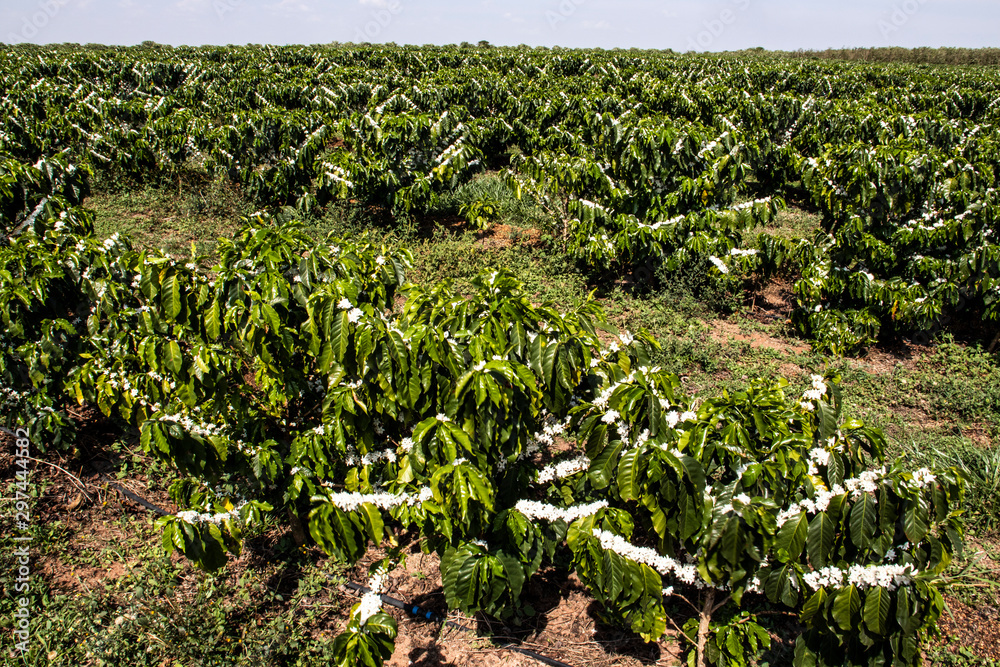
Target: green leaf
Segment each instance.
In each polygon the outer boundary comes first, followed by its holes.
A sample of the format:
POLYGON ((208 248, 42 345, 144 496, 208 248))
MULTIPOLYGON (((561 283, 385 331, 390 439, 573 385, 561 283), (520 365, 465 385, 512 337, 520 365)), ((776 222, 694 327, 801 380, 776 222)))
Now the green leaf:
POLYGON ((890 592, 884 588, 880 586, 872 588, 867 591, 864 606, 863 616, 866 627, 871 631, 879 635, 885 635, 887 630, 887 621, 890 609, 890 592))
POLYGON ((798 560, 801 554, 807 538, 809 523, 807 515, 804 511, 797 516, 786 521, 779 530, 775 544, 779 552, 779 556, 783 562, 794 562, 798 560))
POLYGON ((542 355, 541 366, 541 378, 544 384, 549 385, 553 384, 553 379, 554 367, 557 353, 562 345, 557 342, 550 342, 545 348, 542 355))
POLYGON ((740 550, 743 545, 741 540, 740 519, 734 516, 726 521, 720 540, 720 553, 730 565, 735 566, 739 564, 739 556, 740 550))
MULTIPOLYGON (((796 640, 794 652, 793 666, 797 667, 817 667, 817 655, 811 650, 807 644, 806 634, 800 634, 796 640)), ((691 654, 693 655, 696 653, 692 651, 691 654)))
POLYGON ((161 290, 161 301, 166 319, 173 320, 180 314, 182 308, 181 287, 177 275, 172 272, 163 283, 161 290))
POLYGON ((603 559, 603 570, 604 588, 608 595, 608 599, 613 600, 617 599, 624 589, 625 559, 615 552, 608 550, 604 550, 603 559))
POLYGON ((811 626, 813 619, 816 615, 824 606, 827 599, 827 594, 825 589, 821 588, 809 598, 803 606, 800 615, 800 621, 808 627, 811 626))
POLYGON ((509 591, 512 598, 516 600, 520 597, 521 591, 526 579, 524 570, 518 559, 502 551, 497 554, 497 557, 503 565, 509 591))
POLYGON ((789 564, 772 570, 765 580, 764 591, 769 600, 776 603, 780 601, 787 606, 792 607, 797 606, 801 586, 795 566, 789 564))
POLYGON ((910 587, 905 586, 898 589, 896 593, 896 621, 904 634, 910 634, 915 633, 920 624, 920 617, 912 615, 916 610, 910 587))
POLYGON ((383 521, 381 513, 377 507, 370 503, 362 503, 359 509, 367 527, 369 539, 376 545, 382 541, 383 535, 383 521))
POLYGON ((626 501, 638 499, 641 491, 639 483, 639 478, 644 468, 642 464, 642 456, 646 447, 637 447, 626 452, 621 458, 618 465, 618 475, 617 480, 619 493, 622 499, 626 501))
POLYGON ((835 408, 821 399, 818 403, 817 413, 819 418, 819 424, 820 436, 822 440, 827 440, 835 435, 838 427, 835 408))
POLYGON ((877 509, 875 499, 867 493, 863 493, 860 499, 856 501, 851 509, 850 518, 851 541, 859 548, 866 549, 870 547, 877 527, 877 509))
POLYGON ((706 478, 705 466, 697 459, 687 455, 683 455, 677 458, 683 466, 691 483, 695 487, 694 492, 700 496, 703 492, 707 483, 706 478))
POLYGON ((164 356, 163 360, 166 367, 175 374, 179 374, 183 365, 183 356, 179 345, 177 341, 171 340, 167 344, 164 350, 164 356))
POLYGON ((903 521, 904 532, 911 544, 917 544, 922 540, 929 530, 929 510, 927 504, 922 496, 918 496, 904 512, 903 521))
POLYGON ((592 461, 588 471, 588 476, 595 488, 600 489, 606 488, 609 484, 616 466, 617 459, 623 447, 622 443, 616 440, 611 443, 595 458, 592 461))
POLYGON ((397 635, 397 624, 394 618, 388 614, 384 613, 376 613, 367 620, 364 627, 367 632, 381 634, 393 640, 397 635))
POLYGON ((342 363, 346 354, 348 348, 350 337, 350 323, 347 311, 341 311, 332 317, 330 332, 330 349, 336 362, 342 363))
POLYGON ((217 340, 220 335, 221 329, 220 310, 218 301, 213 300, 211 307, 206 311, 204 319, 206 334, 210 340, 217 340))
POLYGON ((323 343, 317 360, 318 370, 322 373, 327 373, 335 363, 333 348, 329 341, 323 343))
POLYGON ((832 611, 832 616, 842 630, 848 631, 854 626, 854 618, 860 610, 861 604, 860 595, 856 586, 850 585, 839 592, 834 600, 832 611))
POLYGON ((807 553, 810 562, 815 569, 823 568, 828 564, 835 537, 835 525, 826 512, 819 512, 812 520, 809 525, 807 541, 807 553))

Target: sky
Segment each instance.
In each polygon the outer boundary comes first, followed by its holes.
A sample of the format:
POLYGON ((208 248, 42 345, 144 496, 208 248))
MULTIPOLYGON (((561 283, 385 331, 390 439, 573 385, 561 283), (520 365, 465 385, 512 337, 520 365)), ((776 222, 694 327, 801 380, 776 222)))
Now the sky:
POLYGON ((232 44, 318 44, 334 42, 395 42, 399 44, 454 44, 484 40, 497 45, 672 49, 676 51, 721 51, 757 47, 782 50, 885 46, 1000 47, 1000 3, 996 0, 696 0, 465 0, 193 0, 2 0, 0 7, 0 42, 136 44, 146 40, 175 45, 232 44))

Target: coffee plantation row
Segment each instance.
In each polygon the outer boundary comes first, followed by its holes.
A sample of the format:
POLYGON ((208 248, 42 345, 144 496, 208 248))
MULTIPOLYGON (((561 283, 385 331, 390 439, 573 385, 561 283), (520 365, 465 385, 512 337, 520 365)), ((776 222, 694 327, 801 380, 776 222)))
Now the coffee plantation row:
MULTIPOLYGON (((511 49, 303 48, 108 49, 66 53, 19 47, 0 66, 5 95, 0 105, 0 175, 15 187, 26 177, 19 166, 54 157, 99 171, 136 177, 197 166, 211 174, 224 174, 264 207, 293 204, 306 211, 340 202, 387 207, 398 217, 425 212, 443 194, 483 171, 502 171, 519 193, 535 198, 550 213, 552 231, 563 239, 566 252, 591 266, 596 275, 638 272, 643 279, 714 257, 713 280, 738 289, 742 278, 782 272, 797 276, 795 323, 820 349, 852 354, 881 335, 935 332, 952 319, 996 321, 1000 315, 1000 245, 997 237, 1000 87, 994 70, 726 60, 598 52, 541 52, 511 49), (789 242, 760 231, 792 195, 822 214, 822 227, 814 237, 789 242)), ((13 206, 32 210, 22 193, 13 206)))
MULTIPOLYGON (((503 173, 512 188, 550 213, 552 241, 600 277, 630 273, 652 277, 708 258, 713 279, 738 289, 749 276, 799 273, 797 322, 822 347, 843 353, 873 342, 880 328, 932 329, 959 306, 979 318, 996 318, 996 81, 983 71, 776 63, 595 52, 318 47, 160 50, 10 51, 0 70, 7 92, 0 117, 0 319, 0 371, 4 423, 27 427, 34 441, 66 448, 75 436, 70 407, 85 402, 138 433, 142 448, 179 472, 171 493, 183 511, 160 520, 165 547, 212 571, 240 552, 242 532, 268 514, 292 522, 333 558, 356 563, 375 545, 388 550, 336 647, 341 664, 380 665, 392 653, 396 622, 380 611, 379 590, 404 536, 439 556, 448 607, 505 620, 522 618, 525 583, 543 568, 568 567, 584 582, 607 620, 654 642, 674 630, 690 644, 689 664, 747 665, 771 639, 750 610, 764 605, 795 612, 805 628, 795 644, 796 665, 919 665, 920 644, 942 612, 941 575, 962 546, 962 477, 953 469, 913 470, 885 459, 883 434, 842 415, 837 376, 815 376, 804 395, 787 395, 785 381, 754 381, 743 391, 696 401, 683 393, 679 378, 651 365, 657 342, 642 331, 602 343, 603 311, 591 300, 567 310, 532 302, 509 271, 482 274, 469 292, 407 283, 410 252, 331 238, 317 242, 271 213, 288 204, 305 211, 346 202, 383 207, 399 220, 428 211, 436 200, 485 170, 503 173), (99 239, 83 202, 93 176, 138 178, 193 169, 227 177, 244 189, 263 209, 220 245, 216 264, 136 248, 124 235, 99 239), (817 238, 787 242, 762 231, 796 187, 807 192, 824 217, 817 238), (673 599, 690 607, 690 621, 678 628, 665 606, 673 599)), ((475 208, 488 225, 490 201, 475 208)))

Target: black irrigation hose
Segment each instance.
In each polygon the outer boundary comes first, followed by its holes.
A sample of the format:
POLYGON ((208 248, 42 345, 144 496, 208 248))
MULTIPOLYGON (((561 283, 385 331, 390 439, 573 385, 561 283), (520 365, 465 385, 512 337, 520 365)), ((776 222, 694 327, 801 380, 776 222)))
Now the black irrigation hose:
POLYGON ((102 475, 101 480, 113 488, 121 493, 127 498, 139 504, 147 509, 156 513, 162 516, 168 516, 173 514, 149 502, 143 498, 133 493, 122 486, 102 475))
MULTIPOLYGON (((416 617, 445 624, 454 628, 468 632, 473 632, 473 629, 443 617, 431 611, 424 610, 420 607, 383 594, 379 598, 385 603, 399 608, 416 617)), ((552 667, 573 667, 565 663, 545 656, 530 650, 522 648, 512 644, 508 644, 500 647, 500 648, 516 652, 527 656, 537 661, 552 667)), ((370 593, 370 588, 351 582, 346 582, 346 586, 357 593, 370 593)))
MULTIPOLYGON (((439 615, 434 612, 424 610, 417 606, 407 604, 403 601, 386 595, 380 595, 383 602, 401 609, 414 616, 428 620, 443 623, 460 630, 472 632, 473 629, 450 620, 439 615)), ((364 594, 370 592, 370 588, 348 581, 345 585, 352 590, 360 594, 364 594)))
MULTIPOLYGON (((145 508, 162 516, 172 515, 173 514, 153 504, 141 497, 137 495, 103 475, 101 475, 100 480, 106 483, 129 499, 145 508)), ((4 427, 0 427, 0 431, 9 435, 15 437, 16 433, 4 427)))

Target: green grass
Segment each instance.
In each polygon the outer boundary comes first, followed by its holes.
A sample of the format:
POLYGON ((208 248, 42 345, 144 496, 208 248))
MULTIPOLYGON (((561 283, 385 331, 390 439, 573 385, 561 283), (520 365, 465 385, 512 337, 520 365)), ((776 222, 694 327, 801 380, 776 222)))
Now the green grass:
POLYGON ((85 206, 96 214, 95 224, 98 235, 109 236, 115 233, 127 234, 140 246, 164 251, 172 255, 189 256, 193 242, 198 254, 213 256, 218 238, 228 238, 238 229, 242 218, 253 212, 251 205, 243 199, 235 188, 223 180, 210 181, 195 175, 182 179, 176 185, 148 184, 135 189, 99 190, 85 201, 85 206))
POLYGON ((917 392, 927 395, 931 410, 960 419, 985 422, 993 428, 993 437, 1000 434, 1000 355, 987 353, 979 346, 968 346, 957 344, 951 336, 945 336, 943 340, 934 346, 923 372, 915 377, 914 388, 917 392))
POLYGON ((529 297, 538 302, 555 301, 565 307, 586 298, 586 279, 569 260, 547 248, 529 244, 517 236, 500 239, 501 245, 486 245, 476 232, 466 231, 455 233, 439 228, 432 238, 412 247, 415 263, 412 280, 421 284, 433 284, 445 279, 453 280, 459 290, 464 291, 471 280, 482 271, 493 271, 504 268, 514 271, 524 284, 529 297))
POLYGON ((938 647, 928 652, 927 661, 928 667, 1000 667, 1000 662, 987 658, 976 653, 967 647, 959 645, 938 647))
POLYGON ((966 508, 966 523, 971 528, 988 533, 995 533, 1000 526, 1000 446, 986 447, 978 446, 967 438, 955 435, 948 436, 907 427, 903 430, 906 437, 899 444, 900 452, 911 466, 939 467, 943 468, 954 467, 962 473, 967 483, 966 508))
POLYGON ((334 203, 324 209, 306 213, 299 211, 292 207, 286 207, 277 213, 277 219, 282 222, 294 220, 303 224, 304 232, 316 240, 322 240, 331 235, 374 244, 382 244, 392 247, 405 245, 410 248, 419 238, 418 229, 412 221, 393 221, 385 211, 366 210, 365 208, 347 203, 334 203))
POLYGON ((793 205, 783 210, 779 211, 774 221, 764 229, 775 236, 780 238, 793 240, 802 238, 811 239, 820 227, 821 216, 793 205))

